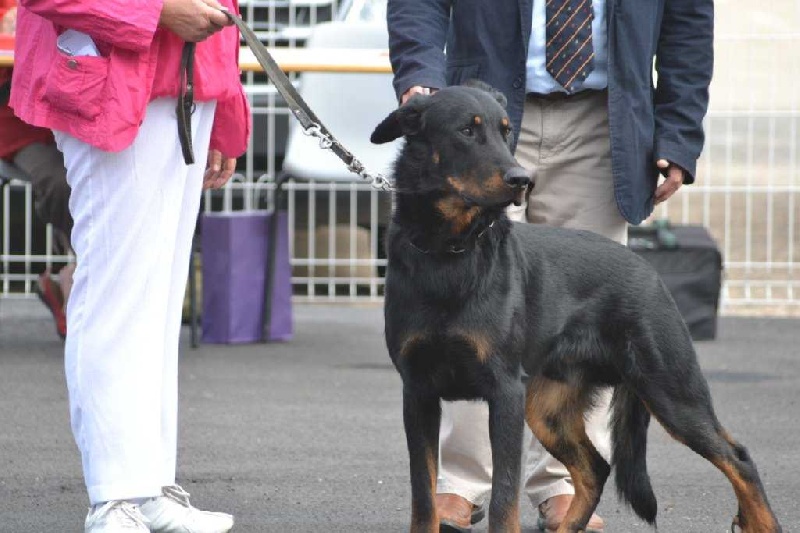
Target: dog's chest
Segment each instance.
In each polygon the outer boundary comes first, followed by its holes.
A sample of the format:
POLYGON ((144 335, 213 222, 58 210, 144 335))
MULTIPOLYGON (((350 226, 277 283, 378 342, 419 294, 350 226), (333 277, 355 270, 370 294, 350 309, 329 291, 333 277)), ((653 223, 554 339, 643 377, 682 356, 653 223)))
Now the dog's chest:
MULTIPOLYGON (((503 254, 472 254, 456 260, 436 260, 415 252, 410 258, 391 256, 386 288, 385 308, 387 348, 407 387, 421 387, 438 396, 447 399, 484 397, 484 393, 489 390, 498 372, 506 371, 509 366, 504 360, 519 352, 522 342, 519 324, 523 304, 515 279, 508 275, 503 254), (494 261, 502 261, 499 267, 494 261), (489 262, 486 257, 495 257, 489 262)), ((397 254, 407 250, 401 247, 397 254)))
POLYGON ((494 380, 495 365, 492 358, 498 357, 501 341, 496 334, 487 329, 455 326, 447 328, 411 330, 400 336, 393 356, 396 365, 406 383, 426 390, 445 399, 463 399, 484 397, 494 380))

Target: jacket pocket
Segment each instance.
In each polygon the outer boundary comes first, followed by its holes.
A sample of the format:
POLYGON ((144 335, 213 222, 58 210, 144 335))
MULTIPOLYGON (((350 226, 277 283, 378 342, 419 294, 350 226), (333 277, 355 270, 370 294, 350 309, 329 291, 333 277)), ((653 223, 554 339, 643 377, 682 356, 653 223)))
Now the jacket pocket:
POLYGON ((46 79, 43 99, 55 108, 62 112, 89 120, 93 120, 99 115, 106 100, 106 88, 108 77, 109 59, 101 56, 71 56, 61 53, 57 53, 55 63, 48 74, 46 79))
POLYGON ((447 63, 446 70, 446 80, 448 85, 460 85, 467 81, 474 79, 479 79, 480 69, 480 65, 477 63, 470 63, 466 64, 461 61, 453 61, 447 63))

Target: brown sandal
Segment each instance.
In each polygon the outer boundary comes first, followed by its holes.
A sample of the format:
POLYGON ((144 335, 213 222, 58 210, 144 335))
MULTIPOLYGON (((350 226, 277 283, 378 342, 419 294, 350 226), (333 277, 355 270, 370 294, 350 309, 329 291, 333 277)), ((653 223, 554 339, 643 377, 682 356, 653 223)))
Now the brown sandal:
POLYGON ((67 331, 66 316, 64 310, 64 305, 63 296, 59 286, 50 278, 49 271, 44 271, 39 277, 34 287, 35 292, 39 298, 50 311, 54 318, 57 332, 59 336, 62 340, 66 338, 67 331))

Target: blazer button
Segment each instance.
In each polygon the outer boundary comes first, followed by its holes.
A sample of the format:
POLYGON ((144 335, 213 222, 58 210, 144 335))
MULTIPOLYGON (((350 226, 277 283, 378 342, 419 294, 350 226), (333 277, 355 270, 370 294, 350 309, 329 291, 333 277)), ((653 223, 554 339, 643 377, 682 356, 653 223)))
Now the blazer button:
POLYGON ((69 69, 73 70, 77 70, 78 66, 78 61, 74 59, 69 59, 66 64, 69 69))
POLYGON ((513 88, 518 89, 522 87, 522 83, 523 83, 521 78, 516 78, 513 83, 513 88))

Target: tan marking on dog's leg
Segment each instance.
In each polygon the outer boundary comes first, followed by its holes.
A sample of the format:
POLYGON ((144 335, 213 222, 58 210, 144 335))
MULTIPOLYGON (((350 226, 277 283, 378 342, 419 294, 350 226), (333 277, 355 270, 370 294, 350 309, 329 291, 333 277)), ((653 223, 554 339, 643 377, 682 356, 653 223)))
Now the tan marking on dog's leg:
POLYGON ((435 497, 437 488, 438 462, 433 450, 428 450, 427 457, 427 461, 428 473, 430 477, 430 487, 431 503, 433 511, 433 518, 432 522, 434 525, 433 532, 437 533, 439 529, 439 519, 435 501, 435 497))
MULTIPOLYGON (((766 497, 758 486, 744 479, 735 465, 724 457, 715 457, 708 460, 719 469, 728 479, 733 487, 743 518, 747 523, 743 528, 744 533, 773 533, 778 531, 778 525, 774 515, 766 502, 766 497)), ((650 408, 647 402, 642 401, 644 405, 654 419, 658 420, 662 428, 676 441, 688 447, 688 443, 663 424, 650 408)), ((722 428, 718 435, 735 450, 740 445, 722 428)))
POLYGON ((574 533, 578 525, 584 527, 598 503, 604 480, 599 480, 593 468, 592 459, 593 453, 599 455, 585 433, 584 412, 588 405, 582 398, 581 391, 566 384, 538 377, 529 383, 526 400, 526 418, 533 433, 546 449, 564 464, 569 472, 575 488, 575 495, 562 523, 557 533, 574 533))
POLYGON ((412 514, 410 530, 411 533, 439 533, 439 520, 435 500, 435 496, 437 487, 438 461, 434 452, 431 448, 426 451, 426 459, 425 463, 430 481, 429 503, 432 510, 432 517, 429 523, 421 521, 417 514, 414 506, 412 504, 412 514))
MULTIPOLYGON (((774 515, 767 504, 764 496, 759 487, 743 478, 737 467, 728 460, 721 457, 712 459, 711 462, 729 479, 737 498, 744 523, 740 525, 745 533, 774 533, 779 531, 777 522, 774 515)), ((723 436, 732 446, 736 446, 735 442, 723 431, 723 436)))
POLYGON ((434 151, 432 157, 432 159, 433 163, 438 165, 440 161, 440 155, 438 151, 434 151))

